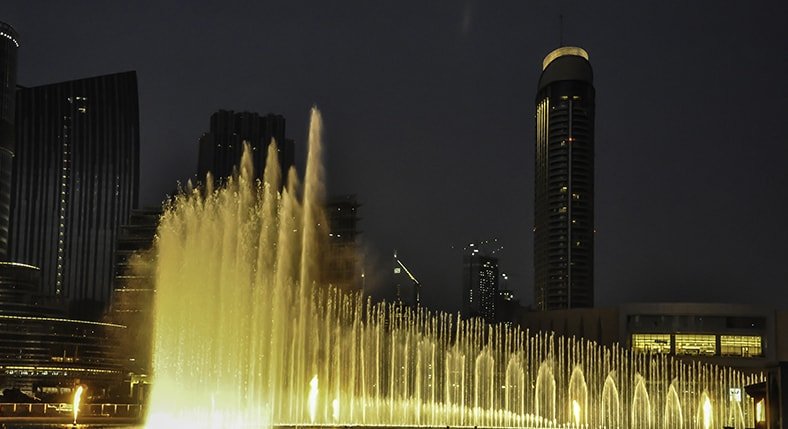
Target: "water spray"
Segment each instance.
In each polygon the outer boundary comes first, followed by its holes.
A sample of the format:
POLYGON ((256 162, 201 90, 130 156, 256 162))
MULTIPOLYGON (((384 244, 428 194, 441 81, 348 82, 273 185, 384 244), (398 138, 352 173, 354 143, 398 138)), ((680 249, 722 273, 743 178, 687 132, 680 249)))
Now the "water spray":
POLYGON ((76 390, 74 395, 73 404, 73 417, 74 415, 73 425, 75 426, 77 425, 77 421, 81 399, 84 389, 82 385, 79 385, 76 390))

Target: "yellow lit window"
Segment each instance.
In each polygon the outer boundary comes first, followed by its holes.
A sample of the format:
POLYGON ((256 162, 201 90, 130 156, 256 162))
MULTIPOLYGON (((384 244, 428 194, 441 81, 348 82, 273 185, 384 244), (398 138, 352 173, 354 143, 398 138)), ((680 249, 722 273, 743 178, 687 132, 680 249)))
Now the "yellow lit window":
POLYGON ((632 334, 632 349, 635 351, 649 353, 647 352, 670 354, 670 334, 632 334))
POLYGON ((689 355, 712 356, 716 354, 716 340, 714 335, 686 334, 678 334, 675 336, 676 346, 676 355, 689 355))
POLYGON ((762 356, 762 345, 760 336, 720 335, 720 342, 721 354, 724 356, 741 356, 745 357, 762 356))

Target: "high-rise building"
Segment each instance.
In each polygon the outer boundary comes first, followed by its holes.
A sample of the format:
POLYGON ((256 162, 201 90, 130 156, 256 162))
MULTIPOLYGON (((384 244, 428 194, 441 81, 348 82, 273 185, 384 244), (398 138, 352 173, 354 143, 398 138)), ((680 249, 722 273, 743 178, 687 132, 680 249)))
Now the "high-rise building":
POLYGON ((359 240, 360 231, 358 227, 359 220, 358 210, 361 205, 354 194, 330 196, 326 204, 326 216, 329 228, 329 238, 328 242, 329 250, 326 257, 325 282, 346 291, 357 291, 363 289, 360 245, 359 240))
POLYGON ((156 231, 163 211, 163 207, 150 207, 132 210, 128 224, 121 226, 118 235, 115 257, 114 290, 111 313, 113 322, 129 327, 119 351, 123 356, 125 364, 125 373, 142 375, 150 373, 153 323, 153 305, 155 290, 154 284, 155 268, 154 260, 156 255, 154 245, 156 231))
POLYGON ((471 247, 463 257, 463 294, 462 313, 467 317, 479 316, 490 322, 494 322, 496 315, 495 307, 498 294, 499 271, 497 258, 479 253, 479 248, 471 247))
POLYGON ((266 115, 250 112, 239 112, 220 110, 211 116, 210 123, 210 130, 201 137, 199 143, 198 172, 198 180, 202 181, 210 170, 215 180, 219 181, 232 175, 238 166, 242 155, 244 142, 248 142, 253 150, 253 163, 255 174, 260 178, 264 171, 267 154, 267 149, 272 140, 276 141, 283 178, 287 178, 287 170, 294 164, 294 142, 286 137, 286 122, 284 116, 271 114, 266 115))
POLYGON ((535 303, 538 310, 549 310, 593 306, 594 302, 594 134, 595 94, 592 69, 585 50, 575 47, 562 47, 553 51, 545 57, 536 98, 535 208, 534 231, 535 303))
POLYGON ((138 199, 139 133, 137 79, 135 71, 113 74, 17 90, 16 111, 16 155, 14 159, 9 254, 16 261, 35 265, 41 268, 42 292, 74 302, 94 303, 94 309, 108 303, 112 290, 115 244, 120 225, 125 224, 138 199))
POLYGON ((0 261, 7 258, 11 196, 12 166, 15 144, 14 130, 16 81, 17 65, 18 35, 10 25, 0 22, 0 261))

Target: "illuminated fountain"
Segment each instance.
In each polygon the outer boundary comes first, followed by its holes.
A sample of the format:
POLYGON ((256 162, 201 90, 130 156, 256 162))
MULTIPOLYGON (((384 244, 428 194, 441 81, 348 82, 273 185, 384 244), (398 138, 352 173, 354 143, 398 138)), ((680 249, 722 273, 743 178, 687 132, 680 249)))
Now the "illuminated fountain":
POLYGON ((294 171, 287 172, 286 187, 279 193, 283 175, 278 169, 277 150, 271 145, 262 183, 254 181, 250 151, 245 150, 239 174, 222 189, 191 190, 177 197, 162 217, 157 242, 154 377, 147 427, 168 428, 362 425, 417 426, 514 427, 703 428, 724 423, 740 426, 755 412, 752 401, 732 399, 731 390, 761 380, 730 369, 697 363, 683 363, 668 356, 635 354, 618 347, 603 348, 590 341, 528 332, 520 329, 385 303, 375 304, 361 295, 344 294, 321 283, 320 269, 325 253, 326 228, 322 212, 321 118, 313 109, 309 133, 307 166, 302 188, 294 171))
POLYGON ((75 392, 72 405, 73 417, 73 425, 76 426, 79 412, 79 409, 81 401, 81 397, 84 391, 83 385, 79 385, 76 389, 75 392))

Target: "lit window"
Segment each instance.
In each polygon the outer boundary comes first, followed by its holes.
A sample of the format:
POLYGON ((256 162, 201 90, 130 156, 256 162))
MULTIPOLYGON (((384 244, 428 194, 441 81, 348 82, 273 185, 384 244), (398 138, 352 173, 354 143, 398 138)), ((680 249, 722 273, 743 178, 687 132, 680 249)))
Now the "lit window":
POLYGON ((720 353, 724 356, 740 356, 745 357, 762 356, 762 345, 760 336, 720 335, 720 353))
POLYGON ((716 353, 716 339, 714 335, 690 334, 678 334, 675 336, 676 346, 676 355, 714 356, 716 353))
POLYGON ((661 353, 666 354, 670 353, 670 334, 632 334, 632 350, 640 352, 644 352, 661 353))

